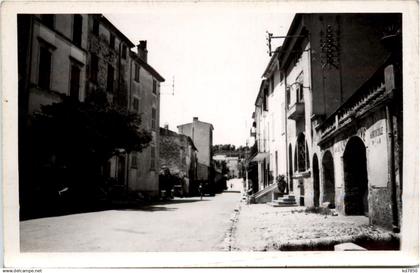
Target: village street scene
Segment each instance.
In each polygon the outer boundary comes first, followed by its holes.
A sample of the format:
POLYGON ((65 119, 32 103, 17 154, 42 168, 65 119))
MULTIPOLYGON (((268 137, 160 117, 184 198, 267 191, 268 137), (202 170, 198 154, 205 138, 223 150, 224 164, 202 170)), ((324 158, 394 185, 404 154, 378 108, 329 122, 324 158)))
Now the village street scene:
POLYGON ((87 14, 18 14, 18 25, 19 119, 19 235, 21 252, 156 252, 201 251, 349 251, 399 250, 401 241, 403 190, 402 15, 397 13, 254 13, 206 12, 204 17, 198 9, 197 13, 87 14))

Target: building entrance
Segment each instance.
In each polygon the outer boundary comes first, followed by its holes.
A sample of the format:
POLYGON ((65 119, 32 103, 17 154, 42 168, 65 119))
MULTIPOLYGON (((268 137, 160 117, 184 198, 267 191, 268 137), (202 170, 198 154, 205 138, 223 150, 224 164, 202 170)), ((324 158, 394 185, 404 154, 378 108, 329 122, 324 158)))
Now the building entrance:
POLYGON ((329 202, 331 208, 335 208, 335 186, 334 167, 334 163, 333 158, 331 152, 327 151, 324 155, 322 160, 323 178, 323 199, 322 197, 323 202, 329 202))
POLYGON ((320 191, 319 178, 319 174, 318 159, 316 154, 314 154, 313 159, 313 178, 314 196, 314 207, 319 207, 319 199, 320 191))
POLYGON ((345 213, 348 215, 368 215, 369 210, 368 201, 368 184, 366 160, 366 149, 362 140, 357 137, 352 137, 348 142, 343 156, 344 170, 345 192, 344 204, 345 206, 345 213))

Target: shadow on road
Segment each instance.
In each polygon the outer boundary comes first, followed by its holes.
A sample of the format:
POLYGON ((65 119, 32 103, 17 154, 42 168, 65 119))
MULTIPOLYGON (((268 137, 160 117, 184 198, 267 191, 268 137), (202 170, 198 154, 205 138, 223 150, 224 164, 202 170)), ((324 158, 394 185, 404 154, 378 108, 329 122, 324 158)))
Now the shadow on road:
POLYGON ((93 207, 79 208, 63 209, 59 209, 55 211, 45 211, 41 214, 24 217, 20 216, 20 221, 43 218, 64 216, 68 215, 86 213, 98 212, 110 210, 125 211, 147 211, 151 212, 158 211, 172 211, 178 208, 168 208, 163 205, 188 203, 210 201, 212 197, 205 196, 201 201, 199 197, 193 198, 178 198, 170 200, 155 201, 149 202, 143 202, 135 204, 110 204, 101 206, 93 207))

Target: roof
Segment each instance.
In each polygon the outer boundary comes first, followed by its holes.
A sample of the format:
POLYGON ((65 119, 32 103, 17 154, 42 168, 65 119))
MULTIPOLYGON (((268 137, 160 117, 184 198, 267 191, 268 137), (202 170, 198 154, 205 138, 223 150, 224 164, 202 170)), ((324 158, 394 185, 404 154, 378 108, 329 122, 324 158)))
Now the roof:
POLYGON ((275 65, 278 59, 279 52, 281 51, 282 47, 280 46, 276 48, 273 55, 272 55, 270 60, 262 76, 263 77, 268 78, 270 75, 272 71, 273 66, 275 65))
POLYGON ((261 106, 262 102, 261 99, 263 98, 264 94, 263 95, 264 88, 266 85, 267 84, 265 79, 264 78, 261 82, 258 94, 255 102, 255 106, 261 106))
POLYGON ((302 13, 297 13, 294 17, 288 31, 286 36, 290 36, 285 38, 281 48, 279 51, 278 58, 280 60, 280 67, 284 67, 288 60, 293 47, 294 47, 297 40, 301 38, 302 37, 290 37, 296 35, 300 35, 300 32, 304 29, 303 27, 299 29, 300 25, 302 22, 304 14, 302 13))
MULTIPOLYGON (((196 121, 210 126, 211 126, 211 130, 214 130, 214 128, 212 124, 210 123, 205 122, 198 120, 196 121)), ((192 124, 192 122, 183 124, 177 126, 177 128, 192 124)))
POLYGON ((94 14, 98 19, 113 31, 118 34, 118 36, 128 44, 130 48, 134 47, 135 45, 131 42, 127 36, 126 36, 115 26, 102 14, 94 14))
POLYGON ((135 60, 145 69, 150 73, 160 82, 164 82, 165 80, 155 69, 146 62, 139 57, 136 53, 130 50, 130 57, 131 57, 135 60))

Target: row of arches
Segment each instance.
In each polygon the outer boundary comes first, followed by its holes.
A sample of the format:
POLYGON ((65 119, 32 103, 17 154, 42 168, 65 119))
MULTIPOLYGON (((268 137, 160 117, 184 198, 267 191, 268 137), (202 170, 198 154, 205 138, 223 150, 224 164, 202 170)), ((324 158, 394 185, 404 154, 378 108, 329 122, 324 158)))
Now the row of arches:
MULTIPOLYGON (((367 215, 369 210, 368 197, 368 182, 367 169, 366 148, 364 142, 358 137, 351 137, 347 143, 343 154, 344 192, 344 211, 346 215, 367 215)), ((332 153, 327 150, 323 155, 320 163, 317 154, 313 154, 312 159, 313 196, 313 202, 315 207, 319 207, 321 202, 329 202, 331 207, 335 207, 335 201, 336 197, 335 188, 335 182, 334 159, 332 153)), ((289 172, 290 190, 293 191, 293 175, 292 152, 292 148, 289 144, 289 172)), ((296 156, 297 151, 295 149, 295 164, 299 164, 299 160, 309 161, 307 153, 304 158, 300 155, 296 156)), ((306 141, 305 140, 305 149, 308 153, 306 141)), ((305 163, 308 168, 310 163, 305 163)), ((295 171, 301 171, 298 167, 295 171)))

